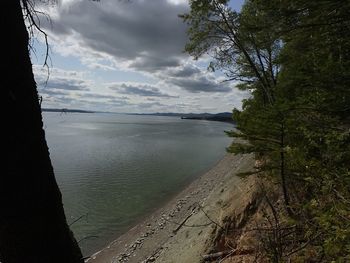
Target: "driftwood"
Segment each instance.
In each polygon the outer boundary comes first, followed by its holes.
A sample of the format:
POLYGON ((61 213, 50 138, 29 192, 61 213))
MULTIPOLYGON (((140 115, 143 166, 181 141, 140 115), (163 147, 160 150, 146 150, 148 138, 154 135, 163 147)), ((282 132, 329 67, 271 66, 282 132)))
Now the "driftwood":
POLYGON ((192 213, 186 217, 179 225, 174 231, 173 229, 173 233, 175 234, 179 231, 182 226, 184 226, 184 225, 189 218, 194 214, 192 213))

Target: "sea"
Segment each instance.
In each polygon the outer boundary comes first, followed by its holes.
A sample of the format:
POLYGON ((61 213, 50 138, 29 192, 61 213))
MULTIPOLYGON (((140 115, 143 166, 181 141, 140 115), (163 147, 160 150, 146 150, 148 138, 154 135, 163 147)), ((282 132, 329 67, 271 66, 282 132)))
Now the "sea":
POLYGON ((230 145, 231 139, 225 135, 224 131, 233 129, 233 125, 229 123, 211 121, 182 119, 178 117, 118 114, 106 113, 75 113, 43 112, 45 133, 56 178, 63 197, 63 202, 67 219, 82 249, 84 256, 88 256, 106 246, 112 241, 163 205, 199 176, 215 165, 226 154, 226 148, 230 145))

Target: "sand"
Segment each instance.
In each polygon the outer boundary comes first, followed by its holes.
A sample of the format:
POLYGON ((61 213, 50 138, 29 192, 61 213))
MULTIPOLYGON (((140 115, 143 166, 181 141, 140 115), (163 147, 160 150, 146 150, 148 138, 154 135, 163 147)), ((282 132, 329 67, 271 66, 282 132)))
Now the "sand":
POLYGON ((236 174, 253 169, 254 159, 252 155, 239 155, 227 154, 224 158, 217 163, 213 168, 197 179, 168 203, 117 239, 111 243, 105 248, 91 256, 86 262, 92 263, 141 262, 165 262, 184 263, 189 262, 193 263, 202 261, 202 256, 210 246, 212 241, 213 233, 217 227, 217 223, 221 221, 221 217, 224 213, 224 207, 228 201, 232 203, 232 196, 235 196, 236 202, 239 202, 239 196, 244 195, 245 187, 244 189, 245 182, 236 174))

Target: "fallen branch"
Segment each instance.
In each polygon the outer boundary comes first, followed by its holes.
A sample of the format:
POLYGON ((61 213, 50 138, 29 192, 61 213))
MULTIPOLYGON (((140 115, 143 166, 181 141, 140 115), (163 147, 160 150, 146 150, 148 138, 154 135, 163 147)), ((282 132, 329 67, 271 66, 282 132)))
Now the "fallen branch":
POLYGON ((180 230, 182 226, 184 226, 186 222, 193 214, 194 213, 192 213, 188 215, 179 225, 175 230, 173 230, 174 235, 175 234, 180 230))

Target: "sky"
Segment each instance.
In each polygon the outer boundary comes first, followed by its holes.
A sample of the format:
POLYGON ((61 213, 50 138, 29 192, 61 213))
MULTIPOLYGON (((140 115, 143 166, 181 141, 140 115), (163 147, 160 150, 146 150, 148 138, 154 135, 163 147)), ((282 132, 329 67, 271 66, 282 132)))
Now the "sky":
MULTIPOLYGON (((222 82, 224 78, 223 74, 210 72, 206 69, 210 61, 207 56, 196 61, 183 51, 187 40, 187 25, 177 16, 189 11, 188 0, 103 0, 99 2, 83 0, 61 0, 54 4, 46 4, 37 8, 49 14, 50 20, 40 15, 40 26, 47 33, 50 48, 49 71, 44 67, 45 45, 42 37, 38 34, 33 42, 32 60, 34 73, 44 108, 64 108, 125 113, 144 113, 167 112, 195 113, 206 112, 214 113, 230 111, 235 107, 240 109, 242 100, 249 95, 235 88, 236 82, 222 82)), ((232 0, 229 5, 238 11, 244 0, 232 0)))

